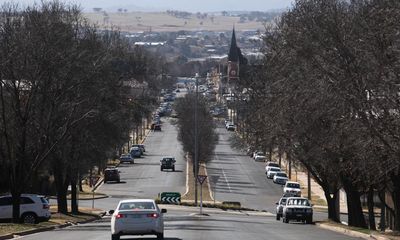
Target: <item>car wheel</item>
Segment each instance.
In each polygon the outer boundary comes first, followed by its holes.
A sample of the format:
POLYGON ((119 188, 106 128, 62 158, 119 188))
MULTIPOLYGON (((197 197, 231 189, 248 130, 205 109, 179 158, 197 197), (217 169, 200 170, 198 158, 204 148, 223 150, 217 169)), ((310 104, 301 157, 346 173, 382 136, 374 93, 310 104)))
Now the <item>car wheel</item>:
POLYGON ((307 224, 312 224, 312 217, 310 217, 306 219, 305 222, 307 224))
POLYGON ((163 168, 161 166, 161 171, 163 171, 163 168))
POLYGON ((284 224, 285 223, 289 223, 289 219, 286 217, 284 218, 283 219, 284 224))
POLYGON ((27 224, 33 224, 37 223, 37 218, 36 214, 32 213, 26 213, 24 214, 23 214, 21 218, 22 222, 22 223, 27 224))
POLYGON ((116 234, 112 234, 111 237, 112 240, 120 240, 120 236, 116 234))
POLYGON ((175 171, 175 167, 174 168, 173 166, 172 171, 175 171))
POLYGON ((158 234, 157 235, 157 239, 164 239, 164 233, 160 233, 158 234))
POLYGON ((280 215, 278 213, 276 216, 276 220, 280 221, 278 220, 280 220, 280 215))

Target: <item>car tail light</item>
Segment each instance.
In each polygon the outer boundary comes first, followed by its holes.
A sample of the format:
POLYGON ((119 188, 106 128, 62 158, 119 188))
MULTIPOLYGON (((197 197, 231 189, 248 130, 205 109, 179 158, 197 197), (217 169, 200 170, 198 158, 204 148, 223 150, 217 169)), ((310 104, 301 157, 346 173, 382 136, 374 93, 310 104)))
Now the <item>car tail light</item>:
POLYGON ((43 209, 49 209, 49 205, 45 204, 43 204, 43 209))
POLYGON ((155 213, 151 213, 153 214, 147 214, 147 217, 154 218, 158 218, 159 216, 159 214, 155 213))
POLYGON ((116 217, 116 219, 124 218, 127 216, 123 214, 117 214, 116 217))

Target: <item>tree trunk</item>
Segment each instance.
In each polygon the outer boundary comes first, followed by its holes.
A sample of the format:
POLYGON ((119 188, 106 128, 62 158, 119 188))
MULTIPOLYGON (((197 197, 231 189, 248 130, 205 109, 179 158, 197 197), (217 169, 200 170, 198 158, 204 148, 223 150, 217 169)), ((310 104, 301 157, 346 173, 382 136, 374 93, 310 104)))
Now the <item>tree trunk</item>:
POLYGON ((77 194, 77 176, 76 178, 75 176, 71 178, 71 211, 73 214, 77 214, 79 212, 78 207, 77 194))
POLYGON ((383 233, 385 231, 386 227, 386 221, 385 217, 386 214, 385 209, 386 211, 385 204, 385 200, 386 202, 385 196, 385 192, 386 191, 382 190, 379 192, 379 196, 381 203, 381 212, 380 221, 379 226, 380 224, 380 229, 383 233))
POLYGON ((360 198, 360 194, 359 192, 353 184, 346 178, 342 178, 343 186, 345 191, 347 195, 347 201, 349 225, 350 226, 365 228, 367 228, 364 216, 362 210, 362 208, 360 198))
POLYGON ((391 194, 393 199, 394 207, 394 231, 400 231, 400 175, 395 175, 391 177, 391 179, 393 183, 393 190, 391 194))
POLYGON ((369 222, 369 226, 370 230, 374 230, 375 232, 376 228, 375 218, 374 209, 374 190, 371 188, 370 188, 367 194, 368 195, 367 199, 368 203, 368 208, 369 222))
POLYGON ((69 178, 66 174, 65 172, 66 170, 62 168, 63 164, 57 164, 59 165, 55 166, 54 173, 54 179, 56 187, 57 197, 58 212, 60 213, 67 214, 68 212, 68 205, 67 201, 68 187, 70 182, 69 178))
POLYGON ((329 191, 329 189, 325 190, 324 188, 324 193, 327 201, 328 207, 328 218, 333 221, 336 222, 340 222, 340 218, 339 211, 337 202, 339 197, 339 190, 334 193, 332 198, 329 191))
POLYGON ((13 191, 12 194, 12 218, 13 216, 12 222, 15 223, 20 223, 20 201, 21 193, 18 191, 13 191))

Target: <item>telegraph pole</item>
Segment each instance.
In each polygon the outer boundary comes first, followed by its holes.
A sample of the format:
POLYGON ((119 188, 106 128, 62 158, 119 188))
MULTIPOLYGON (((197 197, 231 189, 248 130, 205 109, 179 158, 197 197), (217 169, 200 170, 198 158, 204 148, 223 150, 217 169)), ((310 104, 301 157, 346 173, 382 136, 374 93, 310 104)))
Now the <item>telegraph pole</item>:
POLYGON ((196 87, 195 92, 195 114, 194 118, 195 122, 195 147, 194 166, 194 170, 195 194, 195 204, 197 207, 198 199, 198 185, 197 181, 198 175, 198 170, 199 172, 198 165, 198 81, 199 75, 200 74, 196 73, 195 78, 195 83, 196 87))

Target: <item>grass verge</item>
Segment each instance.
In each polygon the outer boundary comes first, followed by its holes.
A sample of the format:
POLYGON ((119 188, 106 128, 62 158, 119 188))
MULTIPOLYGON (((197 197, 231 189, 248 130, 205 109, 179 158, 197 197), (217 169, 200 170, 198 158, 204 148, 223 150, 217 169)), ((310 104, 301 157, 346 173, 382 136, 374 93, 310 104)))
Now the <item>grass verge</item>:
POLYGON ((37 224, 27 224, 5 223, 0 223, 0 236, 12 234, 16 234, 21 233, 27 231, 36 230, 44 228, 53 227, 69 223, 75 224, 81 222, 92 220, 99 218, 99 215, 97 214, 98 210, 94 211, 90 209, 80 208, 80 212, 77 214, 63 214, 55 212, 57 210, 56 206, 51 206, 51 211, 52 215, 50 220, 46 222, 41 222, 37 224))

